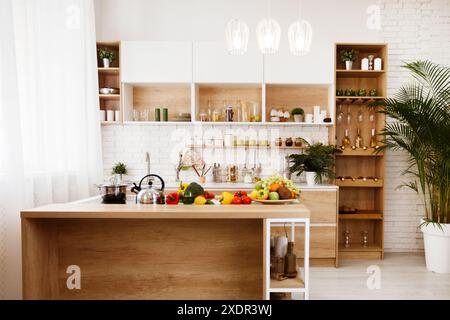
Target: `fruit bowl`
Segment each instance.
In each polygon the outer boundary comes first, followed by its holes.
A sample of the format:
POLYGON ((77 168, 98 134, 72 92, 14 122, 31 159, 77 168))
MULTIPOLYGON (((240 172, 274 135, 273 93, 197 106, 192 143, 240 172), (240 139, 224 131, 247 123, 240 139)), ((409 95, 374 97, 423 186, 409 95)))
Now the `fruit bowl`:
POLYGON ((293 199, 279 200, 265 200, 253 199, 254 202, 256 202, 268 205, 276 205, 287 204, 292 203, 297 201, 297 199, 293 199))

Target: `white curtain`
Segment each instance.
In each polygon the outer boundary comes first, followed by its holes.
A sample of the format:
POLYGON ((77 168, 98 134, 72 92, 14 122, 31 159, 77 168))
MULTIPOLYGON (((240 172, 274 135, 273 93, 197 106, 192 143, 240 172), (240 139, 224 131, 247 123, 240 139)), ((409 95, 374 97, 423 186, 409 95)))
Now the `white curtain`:
POLYGON ((96 193, 93 184, 102 181, 101 135, 98 114, 98 89, 96 71, 97 64, 95 40, 94 0, 0 0, 0 195, 0 298, 21 298, 20 233, 20 210, 26 208, 57 202, 67 202, 90 196, 96 193))

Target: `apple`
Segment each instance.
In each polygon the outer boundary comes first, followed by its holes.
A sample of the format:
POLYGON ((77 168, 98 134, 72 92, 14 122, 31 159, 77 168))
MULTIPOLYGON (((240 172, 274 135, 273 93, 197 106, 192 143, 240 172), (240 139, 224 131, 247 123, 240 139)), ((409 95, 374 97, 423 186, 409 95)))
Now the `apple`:
POLYGON ((258 192, 257 190, 253 190, 250 195, 250 198, 253 199, 258 199, 258 192))
POLYGON ((267 200, 269 196, 269 193, 264 190, 258 190, 258 199, 261 200, 267 200))
POLYGON ((263 189, 263 183, 264 182, 260 181, 256 183, 255 186, 255 190, 259 191, 259 190, 263 189))
POLYGON ((279 200, 279 198, 280 198, 278 193, 276 192, 270 192, 269 195, 269 199, 272 200, 279 200))

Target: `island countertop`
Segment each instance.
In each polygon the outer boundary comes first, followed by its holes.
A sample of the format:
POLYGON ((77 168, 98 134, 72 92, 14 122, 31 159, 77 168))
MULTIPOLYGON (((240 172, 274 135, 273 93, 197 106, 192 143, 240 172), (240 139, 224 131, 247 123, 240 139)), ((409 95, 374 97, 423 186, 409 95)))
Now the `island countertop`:
POLYGON ((65 204, 55 204, 22 211, 20 217, 25 218, 56 219, 256 219, 279 218, 308 218, 310 214, 309 209, 304 205, 299 203, 280 205, 264 205, 260 204, 242 205, 170 205, 112 204, 88 203, 69 203, 65 204))

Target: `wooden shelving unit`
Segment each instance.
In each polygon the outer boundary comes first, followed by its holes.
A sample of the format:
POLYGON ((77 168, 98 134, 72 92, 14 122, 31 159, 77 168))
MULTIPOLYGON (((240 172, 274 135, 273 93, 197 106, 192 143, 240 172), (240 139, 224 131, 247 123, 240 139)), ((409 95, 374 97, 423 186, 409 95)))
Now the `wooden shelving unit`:
MULTIPOLYGON (((357 213, 343 213, 339 214, 338 242, 339 246, 338 254, 340 259, 382 259, 384 248, 383 240, 384 182, 384 154, 369 148, 365 150, 361 148, 353 149, 347 147, 344 151, 336 156, 336 176, 347 177, 373 177, 377 179, 354 179, 336 180, 336 185, 340 186, 339 195, 339 206, 346 206, 358 209, 357 213), (350 231, 350 246, 346 248, 344 244, 344 231, 350 231), (368 244, 363 247, 362 240, 363 232, 367 232, 368 244)), ((366 90, 367 94, 372 89, 377 90, 376 96, 335 96, 336 107, 335 126, 335 139, 337 146, 341 146, 345 130, 348 129, 350 138, 354 146, 357 129, 360 129, 364 145, 368 147, 371 136, 371 130, 375 129, 377 134, 385 127, 385 116, 369 105, 372 101, 384 99, 386 95, 387 85, 387 44, 335 44, 335 90, 366 90), (353 70, 344 70, 344 66, 340 59, 340 51, 354 49, 359 52, 358 58, 353 64, 353 70), (361 59, 371 54, 382 59, 382 70, 361 70, 361 59), (339 112, 345 116, 338 121, 339 112), (358 121, 358 117, 362 114, 363 121, 358 121), (369 121, 369 115, 374 117, 374 121, 369 121), (346 121, 350 113, 350 122, 346 121)))
MULTIPOLYGON (((118 88, 121 92, 120 67, 120 41, 111 41, 109 42, 97 42, 97 48, 106 48, 111 50, 115 53, 116 57, 115 61, 111 64, 109 68, 104 68, 103 63, 99 57, 97 62, 98 82, 99 88, 106 87, 118 88)), ((99 94, 99 109, 107 111, 108 110, 120 111, 121 115, 121 97, 122 99, 121 93, 117 94, 99 94)), ((122 120, 120 116, 120 119, 115 119, 115 121, 101 121, 101 125, 107 125, 112 124, 121 123, 122 120)))

